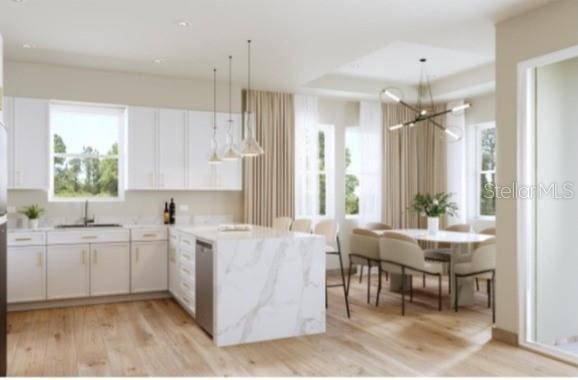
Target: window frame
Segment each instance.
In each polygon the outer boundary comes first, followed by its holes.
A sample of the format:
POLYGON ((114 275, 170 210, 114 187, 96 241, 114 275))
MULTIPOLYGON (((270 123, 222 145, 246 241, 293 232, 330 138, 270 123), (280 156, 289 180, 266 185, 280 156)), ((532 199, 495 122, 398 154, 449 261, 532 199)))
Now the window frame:
POLYGON ((475 173, 476 177, 475 182, 475 200, 476 204, 475 209, 475 213, 476 219, 481 220, 495 221, 495 215, 482 215, 481 210, 481 178, 482 174, 490 173, 494 173, 494 182, 496 178, 496 167, 497 159, 494 160, 494 170, 482 170, 482 131, 489 129, 494 129, 494 134, 496 126, 495 121, 476 125, 475 138, 475 173))
MULTIPOLYGON (((319 164, 316 165, 315 174, 316 179, 319 180, 320 175, 325 175, 325 214, 316 213, 314 217, 318 219, 334 217, 334 205, 335 201, 334 192, 335 187, 333 182, 334 164, 334 151, 335 129, 334 125, 326 124, 318 124, 315 131, 316 138, 318 138, 319 133, 324 133, 324 158, 325 160, 323 173, 319 169, 319 164)), ((321 197, 321 193, 319 187, 317 187, 318 192, 317 197, 321 197)), ((320 205, 319 202, 317 211, 319 211, 320 205)), ((315 154, 319 155, 319 150, 315 154)), ((316 145, 318 150, 320 148, 316 145)))
POLYGON ((77 203, 89 201, 90 202, 123 202, 125 199, 126 185, 125 187, 126 169, 126 136, 127 114, 127 106, 112 104, 59 101, 51 101, 49 104, 48 121, 49 151, 49 174, 48 201, 56 203, 77 203), (73 111, 77 113, 106 114, 118 116, 119 123, 118 130, 118 155, 113 155, 101 154, 97 155, 68 153, 66 154, 54 154, 54 137, 52 121, 52 113, 55 108, 66 111, 67 110, 73 111), (59 197, 54 192, 54 177, 55 173, 54 162, 55 157, 72 158, 93 158, 104 159, 117 158, 118 174, 118 195, 115 197, 99 197, 95 196, 87 197, 59 197))
POLYGON ((361 172, 357 173, 351 173, 348 171, 345 159, 346 155, 347 145, 347 130, 353 130, 357 127, 356 133, 360 134, 359 126, 349 126, 345 128, 344 141, 344 185, 345 183, 344 190, 344 198, 343 207, 345 219, 354 220, 359 219, 360 215, 360 195, 358 198, 358 214, 348 214, 346 210, 346 205, 347 197, 346 193, 347 189, 347 175, 352 174, 356 176, 359 182, 358 187, 361 187, 361 172))

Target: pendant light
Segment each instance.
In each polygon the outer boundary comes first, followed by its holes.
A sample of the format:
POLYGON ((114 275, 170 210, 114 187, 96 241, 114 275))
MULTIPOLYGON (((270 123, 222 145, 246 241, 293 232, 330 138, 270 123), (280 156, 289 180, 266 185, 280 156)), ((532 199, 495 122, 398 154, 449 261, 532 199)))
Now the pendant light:
POLYGON ((218 145, 216 137, 217 130, 216 113, 216 73, 217 69, 215 67, 213 70, 213 129, 213 133, 211 143, 211 149, 209 157, 209 164, 220 164, 222 161, 220 156, 218 152, 218 145))
POLYGON ((241 155, 244 157, 254 157, 262 154, 265 152, 254 137, 254 118, 251 111, 251 62, 251 40, 248 40, 248 77, 247 96, 246 94, 247 102, 244 117, 244 123, 246 135, 241 145, 241 155))
POLYGON ((234 142, 233 133, 232 105, 232 56, 229 56, 229 115, 227 137, 227 143, 222 159, 224 160, 231 161, 239 159, 241 156, 238 148, 234 142))

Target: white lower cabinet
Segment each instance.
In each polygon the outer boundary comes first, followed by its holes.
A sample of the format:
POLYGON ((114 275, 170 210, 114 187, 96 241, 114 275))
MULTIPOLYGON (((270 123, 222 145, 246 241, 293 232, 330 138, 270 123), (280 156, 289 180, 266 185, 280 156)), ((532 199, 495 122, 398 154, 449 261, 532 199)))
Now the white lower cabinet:
POLYGON ((169 273, 169 290, 171 294, 175 297, 179 298, 179 288, 178 265, 178 235, 173 233, 170 234, 168 257, 169 273))
POLYGON ((168 289, 168 278, 167 241, 152 241, 148 242, 133 242, 131 250, 131 292, 135 293, 155 291, 163 291, 168 289))
POLYGON ((58 245, 48 246, 47 251, 47 299, 60 299, 86 297, 90 296, 90 264, 89 251, 90 247, 87 243, 77 245, 58 245))
POLYGON ((9 247, 7 255, 7 302, 11 303, 41 301, 46 299, 46 283, 45 272, 46 254, 44 246, 31 246, 29 247, 9 247))
POLYGON ((90 296, 96 296, 127 294, 130 292, 130 245, 127 243, 116 243, 104 244, 90 244, 90 255, 91 259, 90 268, 90 296))

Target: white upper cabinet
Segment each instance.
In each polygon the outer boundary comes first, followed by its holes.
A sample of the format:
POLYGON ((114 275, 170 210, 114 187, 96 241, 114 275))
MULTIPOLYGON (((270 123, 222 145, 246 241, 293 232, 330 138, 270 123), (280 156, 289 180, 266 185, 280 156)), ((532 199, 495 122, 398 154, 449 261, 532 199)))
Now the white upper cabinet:
POLYGON ((157 175, 156 171, 157 163, 156 157, 157 153, 157 131, 158 109, 139 107, 128 107, 128 145, 127 176, 128 180, 127 185, 128 189, 157 189, 157 175))
MULTIPOLYGON (((213 113, 209 112, 189 111, 170 109, 158 109, 139 107, 128 107, 128 181, 127 188, 134 190, 145 190, 149 189, 174 190, 188 189, 193 190, 242 190, 242 161, 225 161, 219 165, 211 165, 207 162, 211 146, 213 113)), ((228 114, 221 113, 217 115, 217 141, 221 154, 227 141, 228 114)), ((241 138, 240 114, 233 114, 234 121, 232 130, 234 140, 239 146, 241 138)))
POLYGON ((182 189, 186 188, 185 178, 186 174, 186 159, 185 154, 186 140, 185 135, 187 112, 183 110, 161 109, 159 112, 159 127, 158 131, 159 151, 159 187, 170 189, 182 189))
POLYGON ((5 120, 8 136, 8 187, 14 189, 47 189, 49 165, 48 161, 49 133, 48 111, 49 105, 48 100, 25 98, 6 98, 5 120))

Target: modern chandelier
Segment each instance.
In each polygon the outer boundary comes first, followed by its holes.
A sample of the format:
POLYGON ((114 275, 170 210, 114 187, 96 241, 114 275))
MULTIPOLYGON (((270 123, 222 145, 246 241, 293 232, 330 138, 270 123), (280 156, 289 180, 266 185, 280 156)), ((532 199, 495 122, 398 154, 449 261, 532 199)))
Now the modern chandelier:
POLYGON ((248 82, 246 96, 246 107, 244 115, 245 137, 241 144, 241 155, 244 157, 255 157, 264 153, 264 151, 255 138, 254 133, 255 121, 251 111, 251 40, 248 40, 248 82))
POLYGON ((432 113, 425 108, 428 107, 433 110, 434 103, 430 84, 426 69, 426 58, 420 58, 421 66, 420 81, 419 83, 417 104, 413 106, 405 102, 396 94, 390 89, 385 89, 381 91, 379 96, 381 100, 383 94, 395 102, 400 104, 414 113, 415 113, 414 119, 395 125, 389 127, 389 131, 393 131, 405 127, 412 127, 421 122, 430 122, 450 137, 450 141, 456 141, 460 140, 462 136, 456 131, 454 131, 436 121, 434 118, 451 113, 458 113, 470 107, 469 102, 443 111, 432 113), (429 98, 429 104, 424 104, 423 99, 429 98))

